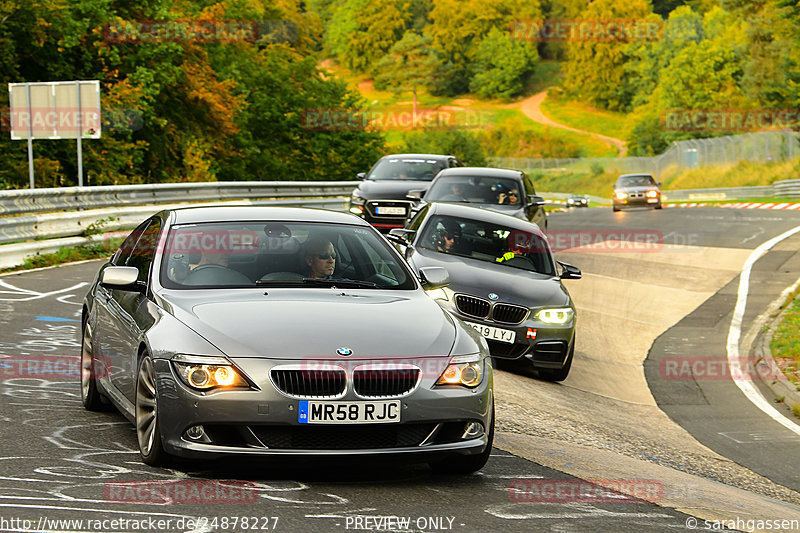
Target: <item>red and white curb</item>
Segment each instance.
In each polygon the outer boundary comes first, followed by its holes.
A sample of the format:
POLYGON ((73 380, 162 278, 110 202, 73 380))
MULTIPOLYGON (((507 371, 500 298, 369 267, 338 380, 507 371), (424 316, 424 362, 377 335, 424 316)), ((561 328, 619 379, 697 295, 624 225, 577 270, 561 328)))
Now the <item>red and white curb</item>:
POLYGON ((719 207, 745 209, 769 209, 792 210, 800 210, 800 203, 744 203, 726 203, 722 204, 718 203, 676 203, 664 204, 664 207, 719 207))

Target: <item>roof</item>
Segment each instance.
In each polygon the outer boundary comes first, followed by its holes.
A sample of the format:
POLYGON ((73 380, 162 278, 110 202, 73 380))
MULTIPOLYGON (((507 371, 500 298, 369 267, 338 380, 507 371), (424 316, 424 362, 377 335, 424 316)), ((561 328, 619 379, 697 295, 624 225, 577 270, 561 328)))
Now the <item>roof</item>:
POLYGON ((457 167, 442 170, 437 176, 475 176, 495 178, 508 178, 519 179, 523 173, 521 170, 480 167, 457 167))
POLYGON ((421 154, 405 153, 403 154, 390 154, 382 157, 381 159, 394 158, 417 158, 434 159, 445 160, 449 158, 454 156, 449 155, 435 154, 421 154))
POLYGON ((260 206, 206 206, 192 207, 169 210, 175 215, 174 223, 179 224, 224 221, 224 222, 239 221, 254 221, 269 220, 303 222, 319 222, 370 226, 364 220, 352 214, 311 208, 260 206))

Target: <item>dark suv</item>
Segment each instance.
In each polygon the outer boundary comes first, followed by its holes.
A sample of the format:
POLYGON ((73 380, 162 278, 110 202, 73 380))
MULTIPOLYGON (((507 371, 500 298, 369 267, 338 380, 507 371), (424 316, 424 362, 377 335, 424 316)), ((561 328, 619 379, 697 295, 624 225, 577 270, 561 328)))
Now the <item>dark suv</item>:
POLYGON ((660 186, 660 182, 657 182, 650 174, 625 174, 620 176, 614 186, 614 192, 612 200, 612 208, 614 212, 618 211, 623 207, 652 207, 655 209, 662 209, 660 186))
POLYGON ((363 218, 379 230, 386 233, 393 228, 403 228, 412 203, 405 197, 411 189, 426 189, 440 170, 455 167, 464 167, 463 163, 454 156, 430 154, 393 154, 381 158, 367 174, 361 172, 356 176, 363 181, 352 193, 349 203, 349 211, 363 218))

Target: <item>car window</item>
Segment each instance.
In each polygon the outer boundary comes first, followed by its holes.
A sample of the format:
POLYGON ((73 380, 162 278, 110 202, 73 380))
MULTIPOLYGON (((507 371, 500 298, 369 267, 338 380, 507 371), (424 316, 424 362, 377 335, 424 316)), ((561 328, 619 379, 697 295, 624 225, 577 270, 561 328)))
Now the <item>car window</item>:
POLYGON ((376 164, 370 172, 366 179, 375 180, 407 180, 430 181, 435 177, 438 172, 447 166, 446 161, 436 159, 418 158, 395 158, 392 157, 383 159, 376 164))
POLYGON ((136 267, 139 271, 138 281, 147 281, 155 253, 161 228, 161 219, 155 218, 150 220, 146 228, 138 240, 131 253, 126 260, 125 265, 127 266, 136 267))
POLYGON ((239 223, 211 223, 180 225, 172 227, 167 239, 160 283, 165 287, 178 289, 197 288, 241 288, 271 286, 310 287, 328 286, 391 289, 414 289, 416 284, 411 273, 397 254, 372 227, 330 224, 256 221, 239 223))
POLYGON ((631 176, 623 178, 620 178, 618 186, 622 187, 641 186, 645 186, 656 185, 655 181, 651 176, 647 175, 640 176, 631 176))
POLYGON ((424 198, 427 203, 436 201, 487 204, 498 204, 521 205, 523 193, 520 189, 519 181, 511 178, 499 178, 483 176, 461 175, 451 175, 439 177, 425 194, 424 198))
POLYGON ((467 257, 481 261, 552 276, 556 275, 554 262, 550 248, 543 234, 538 230, 521 230, 486 222, 440 215, 431 216, 423 229, 421 237, 418 241, 419 247, 439 253, 467 257))
POLYGON ((112 257, 111 262, 113 265, 120 266, 124 266, 133 251, 136 244, 142 234, 151 222, 150 220, 147 220, 134 229, 123 241, 119 248, 112 257))

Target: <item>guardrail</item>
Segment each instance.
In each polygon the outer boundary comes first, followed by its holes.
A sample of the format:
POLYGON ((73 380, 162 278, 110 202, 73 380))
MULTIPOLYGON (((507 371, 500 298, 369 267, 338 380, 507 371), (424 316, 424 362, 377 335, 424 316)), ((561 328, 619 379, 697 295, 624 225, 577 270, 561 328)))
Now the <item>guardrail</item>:
POLYGON ((187 202, 203 202, 240 199, 311 198, 326 198, 348 196, 357 184, 349 181, 329 182, 273 182, 224 182, 102 186, 0 191, 0 216, 27 214, 60 211, 117 207, 137 205, 150 205, 187 202))

